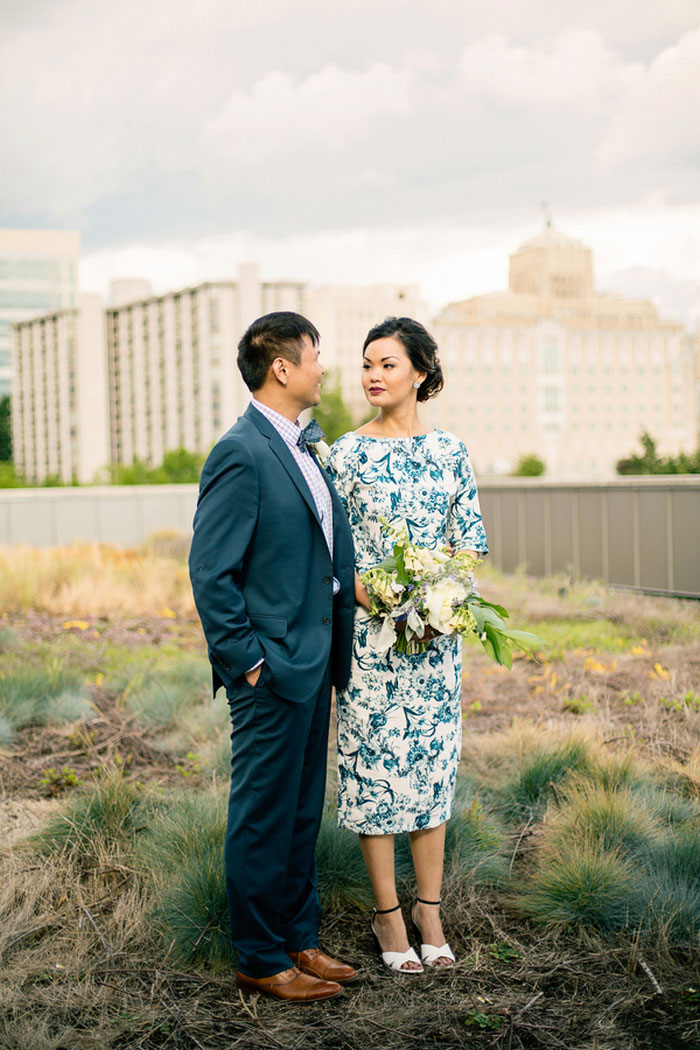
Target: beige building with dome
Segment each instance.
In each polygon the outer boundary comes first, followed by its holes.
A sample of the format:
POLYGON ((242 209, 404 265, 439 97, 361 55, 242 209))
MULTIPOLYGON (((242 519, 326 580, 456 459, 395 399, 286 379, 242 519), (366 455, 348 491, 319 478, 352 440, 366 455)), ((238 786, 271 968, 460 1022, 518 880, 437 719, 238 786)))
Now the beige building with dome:
POLYGON ((509 289, 448 304, 432 323, 446 377, 445 391, 428 408, 430 421, 463 437, 480 474, 509 473, 523 455, 533 453, 544 459, 549 477, 580 479, 613 475, 617 460, 638 449, 638 437, 645 428, 655 439, 662 455, 694 450, 698 444, 699 345, 679 324, 662 320, 651 302, 595 292, 591 249, 548 225, 541 234, 526 242, 510 257, 509 289))

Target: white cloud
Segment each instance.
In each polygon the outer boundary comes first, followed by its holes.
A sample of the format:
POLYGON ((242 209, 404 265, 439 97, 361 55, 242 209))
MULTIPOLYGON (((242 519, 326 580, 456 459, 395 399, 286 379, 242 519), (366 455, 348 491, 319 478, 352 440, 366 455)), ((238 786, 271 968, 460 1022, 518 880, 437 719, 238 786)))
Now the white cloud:
POLYGON ((374 63, 367 70, 352 72, 328 66, 299 81, 280 71, 269 72, 248 92, 238 92, 229 97, 217 113, 204 123, 201 142, 210 161, 233 159, 236 166, 255 167, 302 153, 314 155, 331 150, 343 149, 348 143, 367 133, 374 117, 379 114, 408 114, 411 109, 411 93, 414 77, 410 68, 396 68, 383 63, 374 63))
POLYGON ((655 170, 685 162, 693 166, 696 180, 698 175, 697 164, 700 153, 700 28, 684 35, 677 44, 660 52, 648 66, 635 65, 630 72, 597 152, 597 158, 602 168, 637 165, 640 160, 651 161, 655 170))
POLYGON ((467 47, 463 52, 460 63, 460 80, 465 90, 473 97, 487 99, 544 115, 553 110, 566 110, 573 114, 596 114, 619 93, 630 71, 619 53, 608 47, 599 33, 591 30, 575 29, 563 33, 549 46, 529 47, 512 43, 504 36, 492 35, 467 47))

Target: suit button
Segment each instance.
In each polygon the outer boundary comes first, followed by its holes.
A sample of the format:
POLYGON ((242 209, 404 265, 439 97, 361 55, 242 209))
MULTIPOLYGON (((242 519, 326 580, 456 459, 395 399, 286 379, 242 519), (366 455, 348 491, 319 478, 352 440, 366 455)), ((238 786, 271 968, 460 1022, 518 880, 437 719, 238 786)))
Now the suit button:
POLYGON ((322 621, 322 622, 324 625, 328 625, 332 622, 331 621, 330 617, 324 617, 322 621))
POLYGON ((323 580, 324 584, 330 584, 332 581, 332 577, 328 576, 325 576, 323 580))

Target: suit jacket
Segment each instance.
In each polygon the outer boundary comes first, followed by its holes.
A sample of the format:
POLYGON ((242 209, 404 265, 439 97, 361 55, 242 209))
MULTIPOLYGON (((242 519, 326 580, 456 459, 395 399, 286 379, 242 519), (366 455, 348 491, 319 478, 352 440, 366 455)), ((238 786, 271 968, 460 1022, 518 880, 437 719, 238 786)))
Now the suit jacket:
POLYGON ((189 561, 194 598, 208 645, 215 693, 221 683, 228 689, 261 658, 266 664, 266 685, 285 699, 300 702, 317 695, 330 660, 333 684, 340 689, 347 683, 350 668, 354 606, 354 557, 352 539, 344 509, 325 471, 321 470, 332 496, 334 549, 332 562, 313 497, 286 443, 266 417, 251 405, 211 451, 202 472, 189 561), (340 592, 333 597, 333 575, 340 581, 340 592))

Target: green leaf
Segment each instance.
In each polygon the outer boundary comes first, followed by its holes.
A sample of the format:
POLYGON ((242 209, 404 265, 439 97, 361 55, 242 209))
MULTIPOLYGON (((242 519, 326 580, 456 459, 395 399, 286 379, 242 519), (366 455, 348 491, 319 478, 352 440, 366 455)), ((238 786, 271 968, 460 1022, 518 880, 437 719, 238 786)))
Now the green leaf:
POLYGON ((504 634, 520 648, 524 651, 530 651, 536 649, 547 649, 547 643, 539 636, 533 633, 516 630, 506 630, 504 634))
POLYGON ((490 659, 497 662, 496 653, 493 644, 491 640, 488 636, 480 639, 482 645, 490 659))
POLYGON ((501 665, 505 665, 510 669, 512 666, 512 653, 507 640, 501 632, 491 624, 487 622, 485 629, 487 636, 491 641, 493 646, 496 661, 501 665))
POLYGON ((397 576, 398 582, 405 586, 406 586, 410 583, 410 579, 406 570, 404 560, 404 550, 398 543, 394 548, 394 553, 397 563, 397 576))
POLYGON ((479 595, 471 595, 468 600, 471 603, 477 604, 483 607, 492 609, 504 618, 508 618, 509 614, 505 607, 496 603, 491 603, 479 595))

